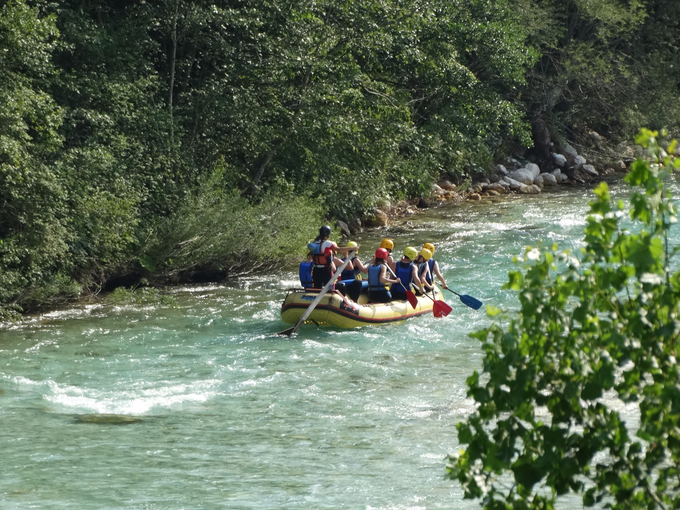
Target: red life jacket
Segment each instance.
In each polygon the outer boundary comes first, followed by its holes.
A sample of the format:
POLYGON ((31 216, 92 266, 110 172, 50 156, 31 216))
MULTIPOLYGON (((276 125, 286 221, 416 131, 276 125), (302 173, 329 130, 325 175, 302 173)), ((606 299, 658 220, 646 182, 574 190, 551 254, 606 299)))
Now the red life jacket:
POLYGON ((326 248, 325 252, 321 253, 321 246, 326 241, 316 241, 308 244, 308 249, 312 255, 312 259, 315 267, 324 268, 330 268, 333 260, 332 251, 330 247, 326 248))

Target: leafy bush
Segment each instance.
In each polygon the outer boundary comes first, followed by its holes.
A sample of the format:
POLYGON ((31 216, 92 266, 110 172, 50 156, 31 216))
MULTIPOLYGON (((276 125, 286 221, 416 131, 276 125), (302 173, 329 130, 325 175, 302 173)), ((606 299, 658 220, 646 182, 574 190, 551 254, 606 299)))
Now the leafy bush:
POLYGON ((257 264, 275 261, 283 257, 299 251, 318 231, 322 218, 320 206, 306 198, 292 195, 276 196, 264 195, 258 204, 254 204, 234 190, 226 187, 223 170, 218 169, 202 182, 194 193, 185 199, 175 214, 149 234, 149 240, 143 248, 142 257, 143 265, 167 274, 175 274, 200 269, 227 271, 231 269, 252 268, 257 264))
MULTIPOLYGON (((580 495, 585 506, 605 504, 613 509, 680 507, 680 402, 678 357, 680 290, 680 271, 670 272, 671 259, 680 249, 668 244, 668 230, 677 220, 676 208, 662 181, 680 167, 680 160, 674 160, 675 140, 664 150, 656 140, 658 133, 642 130, 636 141, 648 150, 649 161, 637 160, 625 180, 633 187, 629 214, 634 223, 631 227, 624 220, 624 203, 613 203, 606 183, 599 184, 587 221, 582 261, 570 254, 552 249, 527 248, 524 271, 511 271, 506 288, 517 291, 521 308, 505 327, 498 323, 470 335, 480 340, 485 353, 482 373, 475 372, 467 379, 468 395, 478 404, 475 412, 457 426, 460 443, 468 447, 458 455, 452 455, 447 467, 450 477, 461 481, 467 498, 480 498, 484 508, 553 509, 558 497, 570 493, 580 495), (637 408, 641 420, 636 430, 621 418, 620 408, 637 408)), ((499 315, 499 310, 489 309, 490 316, 499 315)))
POLYGON ((107 297, 109 302, 120 305, 134 304, 135 305, 144 305, 172 307, 177 307, 177 300, 172 296, 158 289, 149 287, 131 288, 118 287, 111 293, 107 297))

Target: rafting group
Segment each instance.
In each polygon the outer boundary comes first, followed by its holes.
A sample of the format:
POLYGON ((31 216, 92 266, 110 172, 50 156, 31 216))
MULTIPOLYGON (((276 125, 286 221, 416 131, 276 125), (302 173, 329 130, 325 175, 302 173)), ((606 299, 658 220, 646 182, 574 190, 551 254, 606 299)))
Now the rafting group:
POLYGON ((442 291, 434 282, 434 276, 439 280, 441 287, 458 296, 463 304, 476 310, 482 306, 481 301, 449 289, 433 256, 435 246, 427 242, 419 252, 412 246, 406 247, 398 261, 393 257, 394 243, 392 239, 383 239, 370 262, 362 263, 356 255, 360 247, 356 242, 348 242, 343 248, 328 240, 332 229, 323 225, 317 238, 309 244, 307 260, 300 264, 300 280, 303 288, 289 288, 281 308, 282 321, 296 325, 283 331, 277 335, 292 336, 302 324, 308 323, 320 326, 326 325, 347 328, 398 323, 431 312, 436 317, 446 317, 453 309, 443 300, 442 291))
POLYGON ((335 287, 343 296, 357 302, 362 293, 368 293, 368 302, 379 303, 386 303, 396 300, 405 300, 413 284, 420 295, 434 291, 434 275, 440 282, 443 289, 448 288, 437 261, 432 257, 436 247, 431 243, 425 243, 419 253, 413 246, 407 247, 398 261, 393 258, 394 242, 390 239, 383 239, 370 262, 363 264, 357 255, 360 246, 351 240, 343 248, 329 240, 331 230, 329 226, 322 226, 319 231, 317 238, 308 244, 308 254, 306 260, 301 263, 299 271, 301 283, 304 289, 322 288, 330 281, 337 268, 345 262, 351 252, 355 254, 345 266, 335 287), (365 281, 361 274, 368 275, 365 281), (344 258, 337 257, 344 254, 344 258))

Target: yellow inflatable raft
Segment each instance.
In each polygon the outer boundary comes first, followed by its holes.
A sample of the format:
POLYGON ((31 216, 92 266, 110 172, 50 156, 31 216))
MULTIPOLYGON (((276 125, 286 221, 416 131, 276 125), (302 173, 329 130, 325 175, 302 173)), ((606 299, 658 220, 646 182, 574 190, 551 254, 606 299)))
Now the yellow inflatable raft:
MULTIPOLYGON (((418 305, 415 309, 406 301, 393 301, 389 303, 367 303, 367 294, 361 294, 358 302, 345 301, 341 293, 337 291, 329 291, 312 312, 305 323, 348 328, 401 322, 413 317, 432 312, 434 302, 426 296, 417 296, 418 305)), ((290 289, 281 308, 281 318, 285 323, 295 324, 319 293, 318 289, 296 289, 290 289)), ((439 288, 435 287, 434 294, 434 299, 442 299, 442 294, 439 288)), ((432 292, 427 295, 432 296, 432 292)))

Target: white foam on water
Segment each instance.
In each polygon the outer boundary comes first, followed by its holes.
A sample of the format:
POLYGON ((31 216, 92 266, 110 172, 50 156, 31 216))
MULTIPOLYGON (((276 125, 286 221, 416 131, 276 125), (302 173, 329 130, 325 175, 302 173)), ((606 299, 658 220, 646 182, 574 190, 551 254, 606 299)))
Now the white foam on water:
POLYGON ((48 401, 55 410, 66 413, 91 413, 137 415, 143 415, 154 409, 176 407, 186 403, 198 403, 205 402, 219 394, 221 380, 201 380, 186 384, 178 384, 168 383, 162 386, 149 387, 147 383, 139 382, 122 389, 111 389, 103 390, 58 383, 52 380, 42 381, 35 381, 22 376, 7 376, 3 374, 3 378, 8 378, 21 389, 29 391, 36 390, 48 401))

